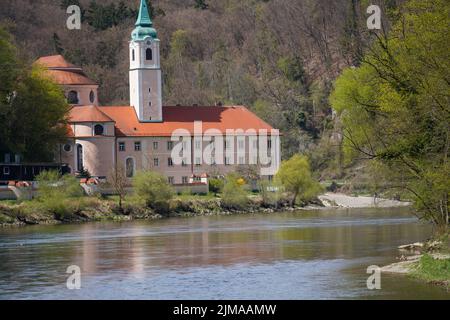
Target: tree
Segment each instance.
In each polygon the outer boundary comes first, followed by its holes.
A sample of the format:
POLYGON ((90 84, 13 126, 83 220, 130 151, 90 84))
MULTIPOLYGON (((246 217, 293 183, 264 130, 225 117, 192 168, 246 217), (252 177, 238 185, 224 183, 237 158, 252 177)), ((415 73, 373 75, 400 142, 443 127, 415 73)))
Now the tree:
POLYGON ((403 190, 413 199, 418 210, 419 216, 433 222, 440 231, 448 232, 449 218, 450 167, 448 161, 450 141, 450 101, 449 78, 450 62, 448 58, 450 47, 448 39, 448 17, 450 13, 450 4, 443 0, 414 0, 407 3, 401 13, 401 17, 387 36, 375 33, 377 40, 364 58, 360 67, 345 70, 335 83, 335 89, 330 99, 334 108, 341 114, 344 127, 344 148, 348 159, 362 158, 381 166, 389 180, 392 188, 403 190))
POLYGON ((67 118, 69 107, 63 92, 61 88, 49 78, 39 66, 28 66, 18 60, 16 50, 9 35, 4 30, 0 29, 0 75, 0 134, 0 152, 9 152, 20 154, 25 161, 53 161, 55 148, 58 143, 63 142, 67 135, 67 118))
POLYGON ((150 207, 161 213, 165 213, 168 212, 169 206, 169 202, 172 198, 174 194, 174 190, 169 184, 166 177, 156 172, 152 171, 139 171, 133 179, 133 184, 134 190, 138 197, 140 198, 150 207))
POLYGON ((126 195, 126 187, 128 183, 128 181, 123 165, 117 165, 110 173, 108 179, 108 181, 111 185, 116 195, 118 195, 119 199, 119 207, 121 211, 123 207, 122 205, 124 199, 126 195))
POLYGON ((198 9, 203 10, 208 9, 208 5, 205 0, 195 0, 195 8, 198 9))
POLYGON ((54 33, 53 36, 53 43, 54 49, 57 54, 63 54, 64 50, 61 44, 61 43, 60 39, 57 33, 54 33))
POLYGON ((287 161, 282 162, 281 166, 275 177, 276 182, 283 186, 286 191, 292 194, 292 198, 291 202, 294 207, 295 204, 298 197, 303 201, 307 201, 312 199, 318 195, 322 190, 320 184, 312 178, 309 162, 307 157, 296 154, 287 161))

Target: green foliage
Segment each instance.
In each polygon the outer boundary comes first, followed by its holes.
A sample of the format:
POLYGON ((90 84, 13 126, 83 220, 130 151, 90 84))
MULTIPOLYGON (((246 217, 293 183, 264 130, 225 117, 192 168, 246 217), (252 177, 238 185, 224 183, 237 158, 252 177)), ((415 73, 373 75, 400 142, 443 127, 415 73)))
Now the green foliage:
POLYGON ((16 50, 9 35, 0 27, 0 137, 0 152, 9 152, 20 154, 25 161, 52 161, 55 145, 63 140, 67 134, 66 117, 69 109, 61 88, 45 76, 40 68, 27 66, 19 62, 16 50))
POLYGON ((222 191, 224 186, 224 182, 222 179, 218 178, 210 178, 209 181, 209 191, 213 193, 216 195, 222 191))
POLYGON ((280 168, 275 177, 276 182, 283 186, 285 190, 292 195, 292 205, 295 205, 297 198, 304 202, 315 198, 323 190, 320 184, 312 178, 309 162, 307 157, 296 154, 290 159, 282 163, 280 168))
POLYGON ((169 201, 174 197, 174 191, 167 181, 167 178, 160 174, 156 172, 150 171, 138 171, 133 180, 133 185, 136 195, 144 201, 145 201, 146 205, 154 209, 160 213, 164 213, 168 212, 169 208, 169 201))
POLYGON ((62 199, 67 198, 79 197, 83 195, 83 192, 79 184, 79 182, 74 176, 70 175, 66 175, 62 176, 58 171, 53 170, 51 171, 43 171, 35 178, 38 183, 38 198, 43 200, 47 199, 62 198, 62 199))
POLYGON ((423 279, 430 281, 450 281, 450 259, 436 259, 432 257, 432 256, 428 254, 424 254, 420 259, 419 264, 416 270, 415 269, 414 275, 423 279))
POLYGON ((260 179, 262 180, 258 181, 258 186, 261 197, 262 197, 263 205, 268 206, 276 206, 281 199, 282 199, 282 195, 280 191, 280 186, 278 186, 270 181, 266 179, 260 179))
POLYGON ((81 197, 83 193, 78 180, 74 177, 70 175, 66 175, 62 176, 58 171, 42 171, 36 178, 38 185, 38 194, 37 199, 38 201, 35 205, 40 207, 44 210, 54 214, 57 219, 62 219, 69 214, 75 211, 74 206, 78 201, 74 202, 73 199, 81 197))
POLYGON ((237 173, 231 173, 226 176, 225 186, 224 184, 222 195, 222 204, 228 208, 241 210, 246 208, 248 201, 247 192, 243 183, 241 183, 242 179, 237 173))
POLYGON ((340 113, 345 127, 344 132, 345 139, 344 148, 348 160, 360 157, 376 162, 393 187, 406 190, 414 201, 422 217, 434 223, 441 231, 447 232, 449 223, 449 213, 450 167, 448 160, 450 132, 449 85, 448 74, 450 69, 448 31, 448 17, 450 13, 450 4, 443 0, 433 1, 429 0, 421 1, 409 1, 401 13, 403 17, 392 29, 386 38, 380 36, 364 59, 360 68, 346 69, 335 83, 335 89, 330 98, 333 107, 340 113))

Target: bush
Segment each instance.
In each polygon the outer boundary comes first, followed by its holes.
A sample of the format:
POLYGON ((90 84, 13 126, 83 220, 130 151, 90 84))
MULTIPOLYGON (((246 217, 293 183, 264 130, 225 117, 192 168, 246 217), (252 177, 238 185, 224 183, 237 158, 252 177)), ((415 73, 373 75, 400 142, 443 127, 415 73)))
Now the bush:
POLYGON ((218 193, 222 192, 222 191, 224 187, 224 182, 222 179, 218 178, 210 178, 209 181, 209 191, 213 193, 216 197, 218 193))
POLYGON ((133 179, 133 184, 134 190, 137 196, 145 202, 147 206, 153 209, 159 213, 167 213, 169 210, 169 201, 173 198, 174 192, 172 188, 168 183, 166 177, 158 173, 151 171, 139 171, 133 179))
POLYGON ((248 200, 247 193, 245 189, 245 184, 242 183, 242 178, 235 174, 236 173, 232 173, 227 175, 225 184, 223 189, 222 198, 222 204, 226 207, 232 209, 237 209, 241 210, 246 208, 248 204, 248 200))
POLYGON ((38 193, 37 198, 38 204, 42 209, 54 214, 55 218, 61 219, 70 213, 77 210, 73 201, 70 201, 71 198, 77 198, 83 196, 83 191, 78 181, 75 177, 68 175, 63 176, 57 171, 43 171, 37 176, 38 188, 38 193))
POLYGON ((282 197, 280 193, 280 187, 275 185, 266 179, 261 179, 258 183, 259 192, 262 198, 262 202, 264 206, 277 206, 280 201, 282 197))

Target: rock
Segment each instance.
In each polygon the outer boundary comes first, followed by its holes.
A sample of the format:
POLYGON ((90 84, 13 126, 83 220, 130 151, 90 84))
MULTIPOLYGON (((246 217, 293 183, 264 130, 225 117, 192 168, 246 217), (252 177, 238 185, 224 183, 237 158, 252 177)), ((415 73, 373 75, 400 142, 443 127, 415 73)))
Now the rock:
POLYGON ((420 242, 415 242, 417 243, 402 245, 398 246, 398 249, 403 250, 412 250, 422 248, 424 247, 424 244, 420 242))

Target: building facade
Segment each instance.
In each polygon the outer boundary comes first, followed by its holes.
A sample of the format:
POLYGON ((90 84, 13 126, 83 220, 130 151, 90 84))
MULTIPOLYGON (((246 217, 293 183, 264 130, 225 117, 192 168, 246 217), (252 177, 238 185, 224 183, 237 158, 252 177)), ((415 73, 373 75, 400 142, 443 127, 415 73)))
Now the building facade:
POLYGON ((132 33, 129 46, 130 62, 130 106, 100 106, 97 97, 98 85, 87 77, 80 68, 69 63, 61 56, 41 57, 37 62, 46 68, 48 73, 62 86, 71 106, 69 136, 67 142, 61 146, 60 161, 68 165, 73 174, 86 170, 94 177, 106 177, 118 167, 122 167, 130 179, 138 170, 154 170, 165 174, 171 184, 186 184, 201 180, 207 175, 222 175, 236 170, 238 166, 253 166, 259 170, 261 175, 270 177, 277 171, 280 164, 280 151, 279 132, 243 106, 163 106, 160 58, 160 41, 149 17, 146 1, 142 0, 136 26, 132 33))

